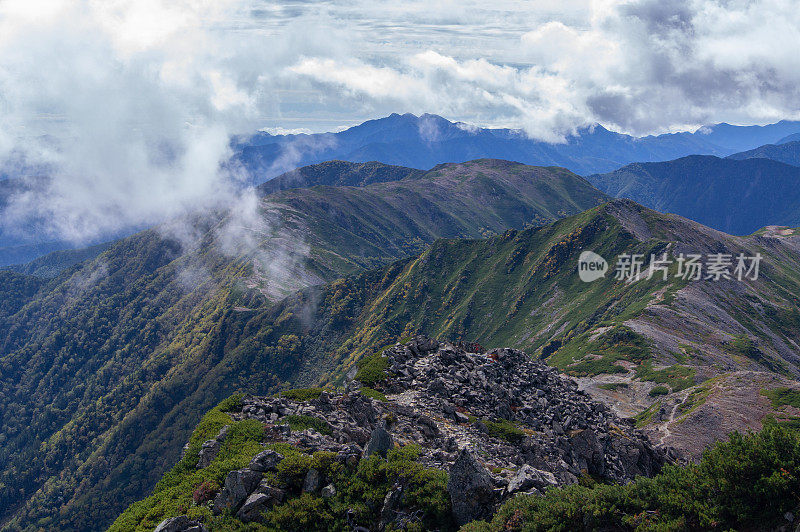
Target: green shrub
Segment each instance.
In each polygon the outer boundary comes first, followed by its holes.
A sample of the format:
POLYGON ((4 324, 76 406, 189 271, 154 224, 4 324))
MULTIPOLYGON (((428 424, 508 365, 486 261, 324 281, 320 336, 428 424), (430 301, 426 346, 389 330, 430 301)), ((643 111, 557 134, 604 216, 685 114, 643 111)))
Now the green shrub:
POLYGON ((325 532, 336 528, 329 528, 336 522, 342 523, 331 511, 330 506, 326 500, 304 492, 300 497, 291 499, 269 512, 267 520, 276 530, 298 531, 314 531, 325 532))
POLYGON ((735 354, 756 360, 760 359, 762 354, 750 337, 744 334, 736 335, 728 344, 727 347, 729 351, 735 354))
POLYGON ((322 388, 297 388, 299 389, 294 389, 282 391, 279 395, 292 400, 301 401, 310 401, 318 398, 322 392, 322 388))
POLYGON ((503 419, 499 419, 495 421, 483 421, 491 436, 505 440, 511 443, 519 443, 524 439, 525 433, 510 421, 503 419))
POLYGON ((387 371, 389 363, 388 358, 379 353, 370 357, 365 358, 358 363, 358 370, 354 378, 363 385, 372 387, 386 380, 388 376, 387 371))
POLYGON ((636 376, 641 380, 654 382, 658 384, 664 384, 669 386, 671 390, 676 392, 686 389, 694 384, 695 369, 680 365, 674 365, 660 369, 653 369, 651 361, 645 361, 636 368, 636 376))
POLYGON ((219 404, 217 408, 222 412, 227 412, 240 411, 242 407, 243 403, 242 402, 243 394, 239 393, 236 393, 225 399, 219 404))
POLYGON ((414 523, 406 530, 452 530, 449 496, 447 492, 447 475, 444 471, 426 468, 417 461, 422 450, 413 444, 390 450, 385 459, 375 455, 361 460, 353 470, 345 468, 332 453, 315 453, 312 457, 305 455, 290 460, 284 459, 279 466, 279 477, 296 494, 266 514, 268 530, 301 530, 322 531, 347 529, 344 517, 348 510, 352 510, 356 523, 371 529, 377 529, 380 518, 380 510, 386 495, 395 482, 400 482, 404 487, 404 506, 421 511, 423 518, 421 522, 414 523), (336 488, 336 496, 326 499, 309 494, 298 494, 299 488, 306 473, 310 467, 318 468, 327 482, 332 482, 336 488))
POLYGON ((761 394, 767 397, 771 400, 774 409, 778 409, 786 405, 800 408, 800 391, 795 390, 787 387, 781 387, 768 390, 761 390, 761 394))
POLYGON ((629 387, 629 383, 620 382, 613 383, 607 383, 597 386, 601 389, 615 391, 622 389, 626 389, 629 387))
POLYGON ((658 385, 651 389, 649 393, 649 396, 654 397, 664 395, 670 393, 670 389, 667 387, 662 385, 658 385))
POLYGON ((300 488, 308 471, 312 468, 313 460, 312 456, 301 453, 293 453, 283 458, 277 465, 277 479, 285 486, 291 488, 300 488))
POLYGON ((282 421, 289 425, 292 430, 296 431, 300 431, 308 429, 312 429, 321 434, 331 435, 332 433, 331 427, 323 420, 312 416, 304 415, 288 415, 283 418, 282 421))
POLYGON ((383 402, 387 402, 388 398, 382 393, 378 391, 368 387, 363 387, 358 391, 364 396, 376 400, 383 402))

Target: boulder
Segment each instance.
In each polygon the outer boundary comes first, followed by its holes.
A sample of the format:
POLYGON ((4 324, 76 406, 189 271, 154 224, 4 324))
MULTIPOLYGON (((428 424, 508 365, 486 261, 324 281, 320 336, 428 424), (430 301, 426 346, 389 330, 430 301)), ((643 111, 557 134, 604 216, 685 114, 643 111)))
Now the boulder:
POLYGON ((250 495, 245 501, 239 510, 237 511, 236 516, 245 523, 259 520, 264 511, 272 505, 273 501, 269 496, 263 493, 256 492, 250 495))
POLYGON ((187 516, 183 516, 183 515, 166 519, 159 524, 154 530, 153 532, 206 532, 207 529, 199 522, 192 520, 187 516))
POLYGON ((251 461, 249 465, 249 469, 259 472, 275 471, 278 464, 284 457, 283 455, 273 450, 265 450, 255 456, 251 461))
POLYGON ((462 449, 450 470, 447 489, 451 499, 452 509, 456 523, 460 526, 477 519, 485 519, 491 517, 494 502, 493 485, 490 475, 486 470, 472 455, 468 450, 462 449))
POLYGON ((527 491, 533 489, 542 491, 549 486, 557 485, 558 481, 552 473, 536 469, 526 463, 519 469, 515 475, 509 482, 506 488, 508 494, 527 491))
POLYGON ((337 492, 335 486, 332 484, 328 484, 328 485, 324 487, 321 491, 321 497, 325 498, 329 498, 335 496, 337 492))
POLYGON ((208 467, 218 454, 221 448, 221 443, 225 441, 229 429, 229 425, 225 425, 220 430, 215 439, 205 441, 202 445, 201 449, 198 454, 198 459, 197 468, 200 469, 208 467))
POLYGON ((387 493, 384 499, 383 505, 381 512, 380 528, 385 529, 390 522, 394 521, 401 504, 403 496, 403 490, 402 486, 395 484, 387 493))
POLYGON ((262 477, 262 473, 246 469, 231 471, 226 477, 223 488, 214 500, 212 509, 214 514, 219 514, 226 509, 235 511, 256 488, 259 484, 262 477))
POLYGON ((319 488, 321 481, 321 475, 317 469, 311 468, 307 473, 304 480, 303 487, 303 492, 312 493, 316 492, 319 488))
POLYGON ((394 442, 390 433, 383 427, 378 427, 372 431, 370 438, 365 447, 363 455, 365 458, 377 453, 379 456, 385 457, 388 451, 394 447, 394 442))
POLYGON ((207 468, 218 454, 221 448, 221 443, 216 440, 207 440, 202 444, 201 449, 198 454, 198 462, 196 467, 199 469, 207 468))
POLYGON ((269 497, 273 504, 279 504, 283 502, 286 495, 286 491, 284 490, 270 485, 266 479, 262 480, 255 492, 256 493, 264 494, 269 497))

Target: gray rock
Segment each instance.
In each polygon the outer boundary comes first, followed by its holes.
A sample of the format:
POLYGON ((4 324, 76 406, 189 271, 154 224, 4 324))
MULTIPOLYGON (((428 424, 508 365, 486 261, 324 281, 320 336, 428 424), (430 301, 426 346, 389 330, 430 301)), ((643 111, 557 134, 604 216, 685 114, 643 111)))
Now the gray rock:
POLYGON ((380 528, 385 529, 387 525, 395 519, 399 507, 400 507, 403 496, 403 491, 402 486, 395 484, 386 494, 381 512, 380 528))
POLYGON ((248 469, 231 471, 226 477, 223 488, 213 502, 213 513, 218 514, 227 509, 235 511, 256 488, 262 478, 262 474, 248 469))
POLYGON ((192 520, 186 516, 179 516, 175 517, 169 518, 163 521, 155 528, 153 532, 206 532, 207 529, 199 522, 192 520))
POLYGON ((260 472, 275 471, 278 464, 284 457, 283 455, 273 450, 265 450, 255 456, 251 461, 249 465, 249 469, 260 472))
POLYGON ((384 458, 388 451, 394 447, 394 443, 393 438, 389 432, 383 427, 379 427, 372 431, 370 438, 365 447, 363 456, 368 457, 376 453, 384 458))
POLYGON ((321 481, 321 475, 317 469, 311 468, 307 473, 304 480, 303 487, 304 492, 312 493, 316 492, 319 488, 321 481))
POLYGON ((456 523, 460 526, 474 520, 487 518, 491 516, 494 501, 493 486, 490 475, 486 470, 472 455, 468 450, 462 449, 450 470, 447 488, 451 499, 452 509, 456 523))
POLYGON ((328 484, 328 485, 324 487, 321 491, 321 496, 324 498, 329 498, 335 496, 337 492, 335 486, 332 484, 328 484))
POLYGON ((245 523, 259 520, 264 511, 270 507, 273 501, 269 496, 263 493, 256 492, 250 495, 238 511, 237 510, 236 516, 245 523))
POLYGON ((225 425, 220 430, 215 439, 205 441, 202 445, 201 449, 198 454, 198 461, 197 468, 200 469, 208 467, 218 454, 221 448, 221 442, 224 442, 227 436, 229 428, 229 425, 225 425))
POLYGON ((201 449, 198 454, 198 462, 196 468, 201 469, 206 468, 211 464, 218 454, 221 448, 221 443, 216 440, 207 440, 202 444, 201 449))
POLYGON ((520 468, 512 479, 507 484, 506 491, 509 495, 518 492, 527 491, 533 488, 541 491, 550 486, 557 485, 558 482, 553 474, 549 472, 536 469, 526 463, 520 468))
POLYGON ((283 502, 286 495, 286 491, 284 490, 270 485, 266 479, 261 481, 259 485, 256 489, 255 493, 263 494, 269 497, 271 501, 275 504, 279 504, 283 502))

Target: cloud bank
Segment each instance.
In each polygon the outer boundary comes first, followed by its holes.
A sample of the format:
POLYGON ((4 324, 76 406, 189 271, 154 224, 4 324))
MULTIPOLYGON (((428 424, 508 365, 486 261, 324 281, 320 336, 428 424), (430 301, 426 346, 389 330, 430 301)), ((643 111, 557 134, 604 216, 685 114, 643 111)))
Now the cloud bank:
POLYGON ((263 0, 6 0, 0 3, 0 174, 20 167, 46 169, 51 184, 42 191, 17 197, 2 215, 4 225, 77 242, 91 241, 130 227, 147 225, 191 211, 237 202, 238 175, 220 165, 230 156, 229 137, 262 129, 322 131, 394 112, 435 113, 464 123, 521 128, 532 137, 557 142, 579 127, 598 122, 609 128, 639 135, 695 127, 709 122, 761 123, 800 116, 800 13, 792 1, 571 0, 559 3, 498 1, 394 2, 357 0, 299 3, 263 0))

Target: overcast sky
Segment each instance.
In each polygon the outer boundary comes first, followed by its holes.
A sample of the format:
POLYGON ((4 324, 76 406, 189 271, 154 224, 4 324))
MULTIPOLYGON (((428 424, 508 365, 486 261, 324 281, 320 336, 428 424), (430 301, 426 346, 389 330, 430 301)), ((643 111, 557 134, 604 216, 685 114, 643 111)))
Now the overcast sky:
MULTIPOLYGON (((800 117, 800 11, 792 0, 736 1, 614 0, 389 2, 370 0, 289 2, 256 0, 96 0, 90 1, 0 0, 0 162, 13 158, 49 164, 58 178, 49 194, 51 214, 60 218, 61 231, 83 234, 101 219, 117 215, 124 225, 192 205, 226 187, 231 177, 218 175, 215 163, 227 157, 228 135, 255 131, 334 130, 394 112, 430 113, 482 126, 520 127, 535 138, 557 141, 579 126, 599 122, 609 128, 638 135, 685 129, 722 121, 747 125, 800 117), (95 203, 93 218, 78 212, 88 203, 95 203)), ((18 210, 39 208, 40 198, 33 198, 18 210)))

